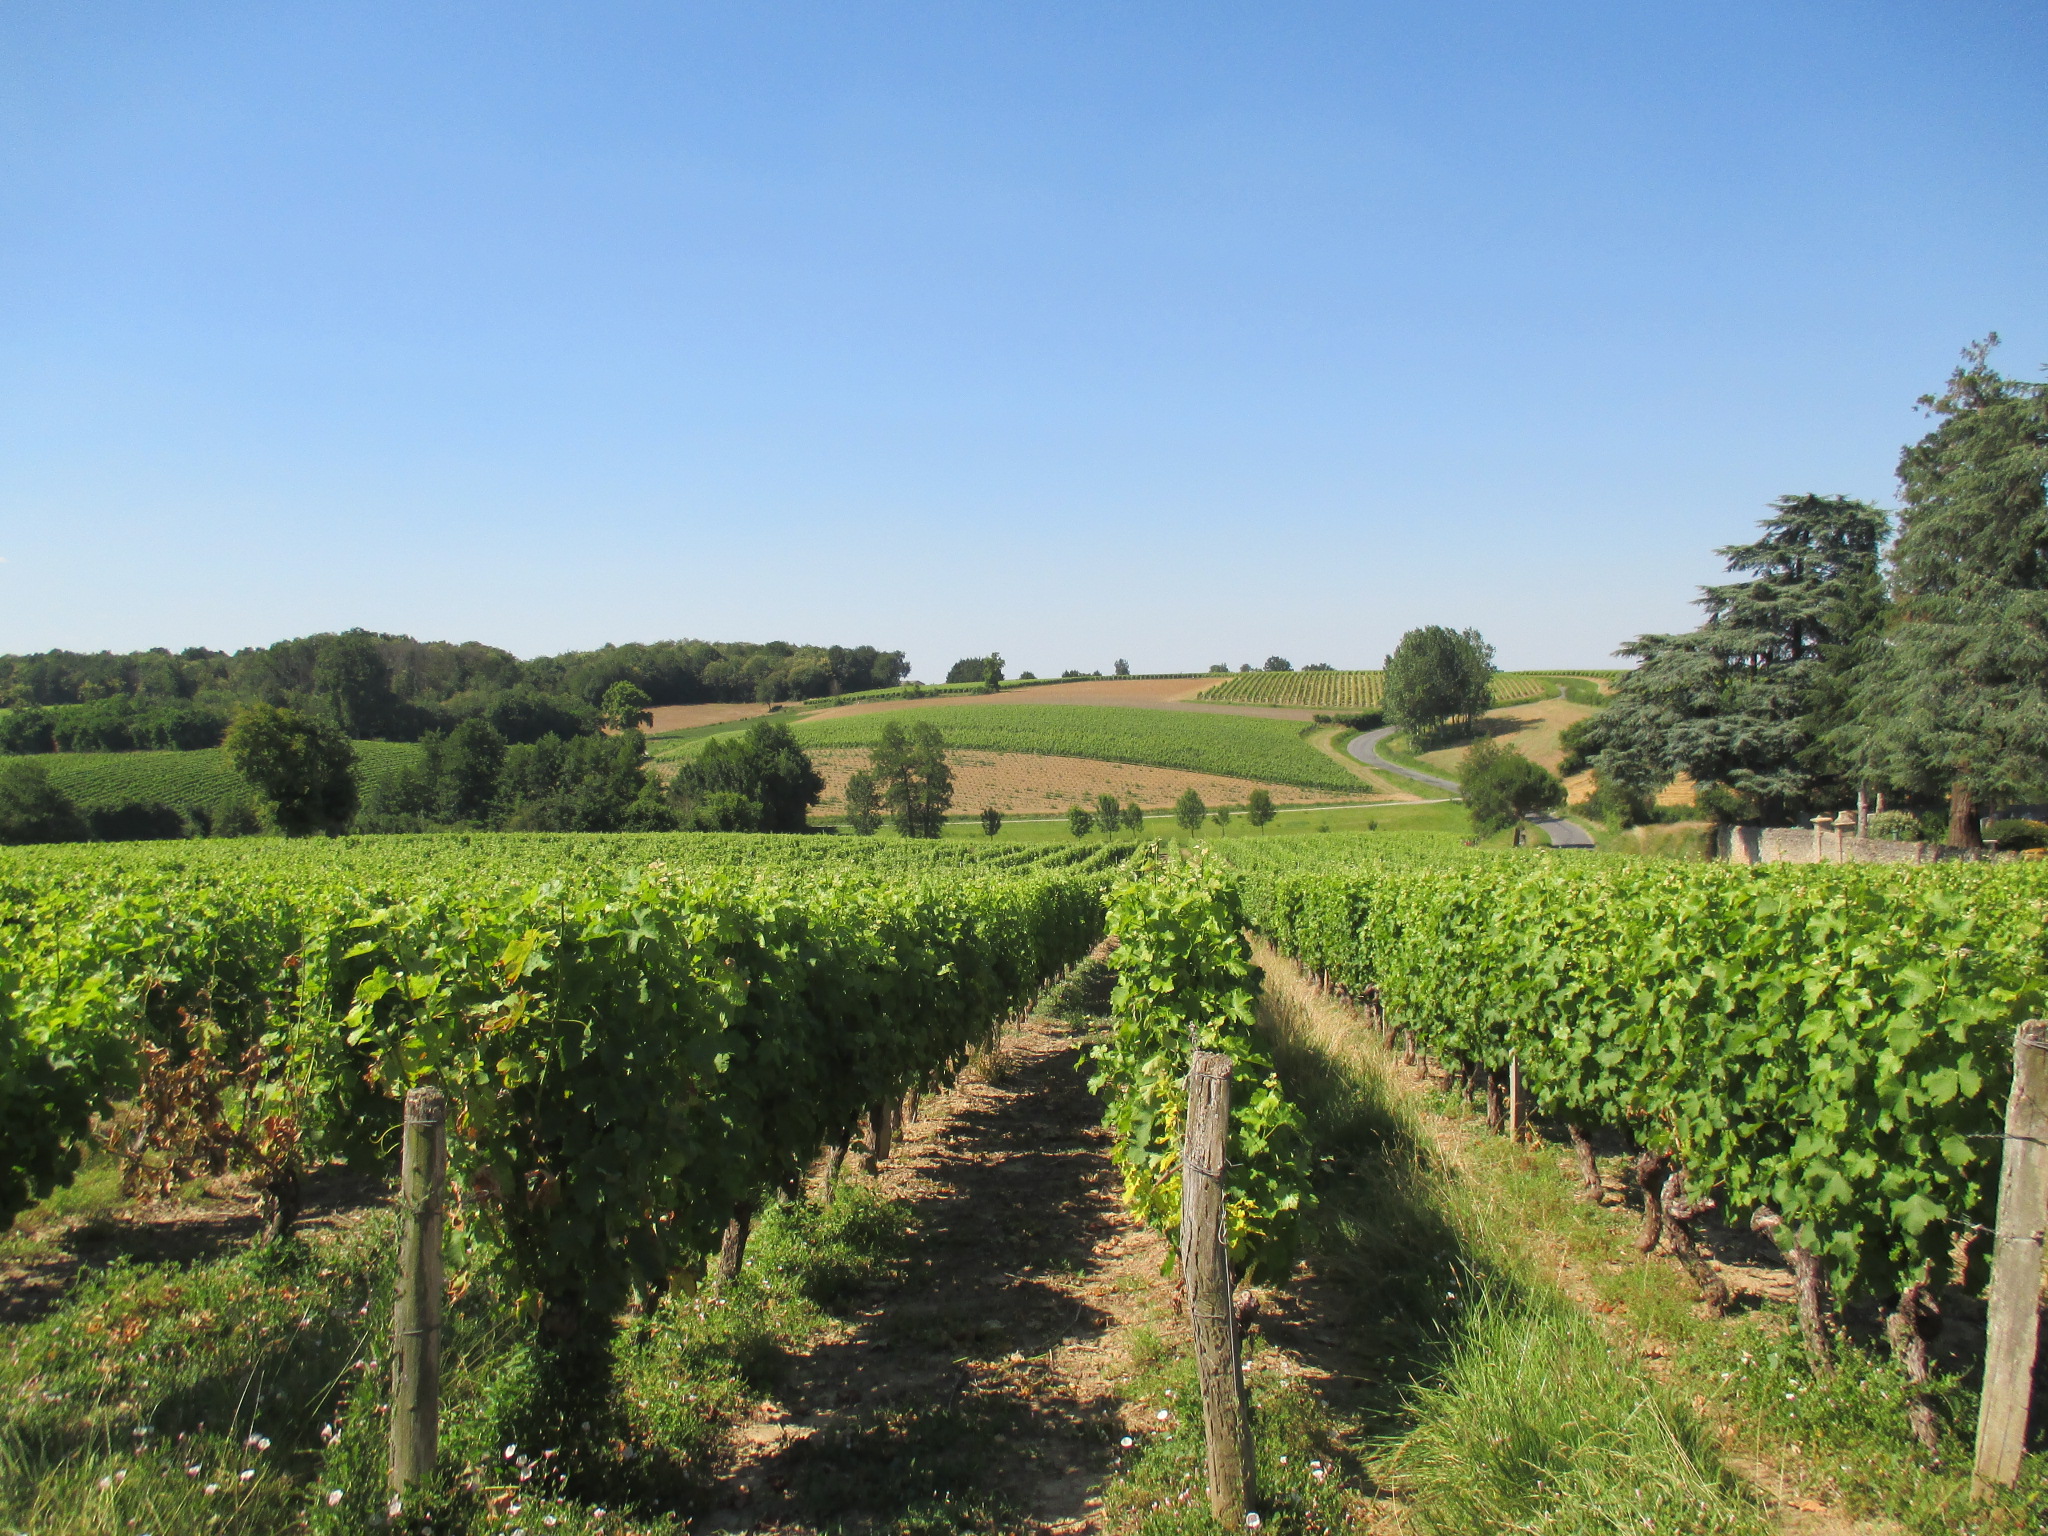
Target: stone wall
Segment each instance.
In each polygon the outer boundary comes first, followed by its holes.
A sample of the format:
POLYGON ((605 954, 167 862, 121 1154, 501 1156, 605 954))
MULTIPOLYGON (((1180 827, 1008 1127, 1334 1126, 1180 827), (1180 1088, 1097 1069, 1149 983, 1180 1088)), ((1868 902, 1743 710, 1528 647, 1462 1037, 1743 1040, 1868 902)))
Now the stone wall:
POLYGON ((1957 860, 2013 860, 2019 855, 1988 850, 1954 848, 1932 842, 1899 842, 1855 837, 1848 829, 1824 831, 1817 836, 1812 828, 1723 827, 1716 834, 1716 857, 1740 864, 1840 862, 1895 864, 1928 864, 1957 860))

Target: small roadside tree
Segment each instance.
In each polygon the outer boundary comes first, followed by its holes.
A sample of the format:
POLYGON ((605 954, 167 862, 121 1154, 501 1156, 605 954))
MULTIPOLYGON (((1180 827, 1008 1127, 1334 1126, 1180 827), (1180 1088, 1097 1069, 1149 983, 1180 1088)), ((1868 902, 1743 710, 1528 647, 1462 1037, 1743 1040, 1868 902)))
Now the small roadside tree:
POLYGON ((1003 821, 1003 815, 997 808, 985 807, 980 814, 980 823, 985 835, 992 838, 999 834, 1003 821))
POLYGON ((1475 831, 1483 835, 1513 826, 1515 846, 1523 842, 1523 817, 1560 810, 1566 802, 1566 788, 1557 777, 1525 757, 1516 749, 1485 738, 1466 751, 1462 760, 1460 772, 1461 791, 1475 831))
POLYGON ((222 743, 231 766, 252 786, 279 828, 290 836, 340 832, 354 814, 359 798, 354 748, 335 726, 289 709, 255 702, 238 711, 222 743))
POLYGON ((1094 828, 1094 817, 1088 810, 1078 805, 1071 805, 1066 812, 1066 818, 1071 834, 1077 838, 1087 836, 1094 828))
POLYGON ((875 834, 883 819, 882 806, 873 775, 868 769, 855 771, 849 778, 844 791, 846 815, 850 828, 858 836, 869 836, 875 834))
POLYGON ((1191 836, 1201 828, 1207 816, 1207 808, 1202 798, 1194 788, 1190 787, 1182 792, 1175 804, 1175 819, 1184 832, 1191 836))
POLYGON ((634 682, 622 679, 611 684, 604 694, 600 704, 600 717, 606 728, 620 733, 652 724, 651 697, 634 682))
POLYGON ((1114 835, 1122 824, 1122 808, 1116 795, 1102 794, 1097 797, 1095 816, 1097 824, 1106 835, 1114 835))
POLYGON ((982 692, 990 694, 999 693, 1005 676, 1004 667, 1004 660, 999 653, 992 652, 985 660, 982 678, 982 692))
POLYGON ((1114 663, 1114 675, 1120 677, 1127 677, 1131 675, 1131 669, 1128 661, 1119 657, 1114 663))
POLYGON ((1247 818, 1256 829, 1262 829, 1274 819, 1276 812, 1270 793, 1261 787, 1250 792, 1246 810, 1247 818))
POLYGON ((1470 727, 1491 705, 1494 650, 1475 630, 1454 631, 1438 625, 1405 632, 1394 653, 1384 660, 1383 711, 1387 719, 1407 733, 1418 748, 1451 727, 1470 727))
POLYGON ((1220 805, 1212 811, 1212 819, 1219 828, 1227 831, 1228 826, 1232 818, 1233 812, 1231 807, 1227 805, 1220 805))
POLYGON ((1124 805, 1121 816, 1123 830, 1134 833, 1143 832, 1144 812, 1137 800, 1134 798, 1124 805))

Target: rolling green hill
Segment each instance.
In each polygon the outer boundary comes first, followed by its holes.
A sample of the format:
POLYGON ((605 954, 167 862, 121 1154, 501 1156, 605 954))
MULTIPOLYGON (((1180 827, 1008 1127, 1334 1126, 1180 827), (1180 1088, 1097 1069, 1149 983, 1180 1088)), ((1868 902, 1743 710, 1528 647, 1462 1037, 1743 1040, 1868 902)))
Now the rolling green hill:
POLYGON ((1369 785, 1305 741, 1293 722, 1228 715, 1113 706, 993 704, 812 717, 792 727, 806 747, 872 746, 889 721, 908 726, 928 719, 938 725, 950 748, 1065 756, 1183 769, 1348 793, 1369 793, 1369 785))
MULTIPOLYGON (((224 751, 216 748, 192 751, 147 751, 112 753, 50 753, 24 759, 40 764, 59 787, 85 812, 133 804, 168 806, 190 819, 209 823, 236 806, 247 805, 253 799, 248 785, 229 767, 224 751)), ((355 742, 365 786, 394 772, 412 760, 420 750, 414 744, 373 741, 355 742)))

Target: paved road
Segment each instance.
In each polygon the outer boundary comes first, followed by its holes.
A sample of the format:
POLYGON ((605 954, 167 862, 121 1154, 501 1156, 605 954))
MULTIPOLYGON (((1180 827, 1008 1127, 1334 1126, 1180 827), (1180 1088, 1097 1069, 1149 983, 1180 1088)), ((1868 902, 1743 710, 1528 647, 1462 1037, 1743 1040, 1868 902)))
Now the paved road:
POLYGON ((1355 736, 1348 744, 1347 751, 1357 760, 1367 765, 1424 783, 1436 788, 1457 792, 1460 786, 1454 781, 1394 763, 1380 756, 1377 750, 1379 744, 1397 732, 1397 727, 1384 727, 1355 736))
POLYGON ((1548 817, 1531 817, 1532 823, 1546 831, 1554 848, 1565 849, 1591 849, 1596 847, 1595 840, 1585 829, 1572 822, 1560 818, 1548 817))
MULTIPOLYGON (((1459 788, 1457 782, 1395 763, 1381 756, 1377 750, 1379 744, 1395 733, 1395 727, 1384 727, 1355 736, 1348 745, 1349 754, 1366 765, 1455 793, 1459 788)), ((1596 846, 1594 839, 1584 828, 1562 818, 1536 817, 1531 821, 1547 833, 1554 848, 1592 848, 1596 846)))

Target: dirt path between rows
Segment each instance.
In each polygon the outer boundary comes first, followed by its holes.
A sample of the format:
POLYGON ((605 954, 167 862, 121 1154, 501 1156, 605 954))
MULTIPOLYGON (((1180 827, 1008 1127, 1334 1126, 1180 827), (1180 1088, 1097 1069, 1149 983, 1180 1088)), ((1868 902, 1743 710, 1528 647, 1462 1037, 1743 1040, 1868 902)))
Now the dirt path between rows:
POLYGON ((735 1431, 733 1460, 700 1530, 808 1531, 858 1512, 888 1519, 924 1497, 933 1503, 979 1501, 1023 1519, 1020 1529, 1074 1535, 1099 1530, 1100 1491, 1119 1438, 1145 1432, 1118 1396, 1134 1329, 1176 1330, 1162 1240, 1125 1216, 1098 1106, 1078 1069, 1078 1031, 1059 1020, 1033 1016, 1009 1032, 993 1059, 947 1093, 925 1101, 880 1174, 882 1190, 911 1206, 922 1234, 901 1282, 861 1298, 846 1323, 797 1357, 784 1390, 735 1431), (899 1506, 863 1508, 864 1496, 899 1506))

